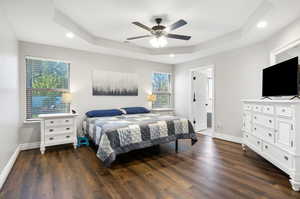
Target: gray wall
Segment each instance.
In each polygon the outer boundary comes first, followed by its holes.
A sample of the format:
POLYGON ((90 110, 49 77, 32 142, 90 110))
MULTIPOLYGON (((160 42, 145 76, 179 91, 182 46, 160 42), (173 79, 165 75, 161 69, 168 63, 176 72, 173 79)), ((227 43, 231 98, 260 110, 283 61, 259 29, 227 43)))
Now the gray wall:
POLYGON ((264 43, 257 44, 244 48, 234 50, 186 63, 175 66, 174 74, 175 78, 175 109, 177 114, 185 117, 189 116, 188 110, 189 106, 188 102, 189 96, 189 69, 196 68, 213 64, 215 67, 215 112, 215 118, 216 132, 233 136, 241 136, 240 131, 242 120, 241 101, 239 100, 246 98, 256 98, 260 97, 261 89, 261 68, 269 64, 268 53, 264 43))
POLYGON ((18 144, 19 117, 19 86, 18 79, 19 81, 18 62, 18 48, 16 39, 14 33, 11 28, 5 16, 0 8, 0 70, 1 68, 0 77, 0 111, 1 109, 0 119, 0 173, 4 167, 7 163, 9 159, 17 148, 18 144))
MULTIPOLYGON (((19 42, 19 47, 21 74, 21 109, 22 111, 21 118, 24 122, 25 98, 25 85, 23 84, 25 81, 25 67, 24 56, 30 56, 48 58, 69 61, 71 62, 71 90, 73 93, 73 107, 82 114, 80 120, 82 119, 84 113, 93 109, 101 109, 118 108, 126 106, 148 106, 146 99, 147 94, 151 91, 152 72, 173 72, 173 66, 171 65, 142 61, 114 56, 107 55, 63 48, 38 44, 23 42, 19 42), (139 80, 139 96, 134 96, 113 97, 109 96, 92 96, 92 70, 105 70, 137 73, 139 80)), ((20 142, 25 143, 36 142, 40 140, 40 132, 38 123, 28 123, 22 125, 20 136, 20 142)))

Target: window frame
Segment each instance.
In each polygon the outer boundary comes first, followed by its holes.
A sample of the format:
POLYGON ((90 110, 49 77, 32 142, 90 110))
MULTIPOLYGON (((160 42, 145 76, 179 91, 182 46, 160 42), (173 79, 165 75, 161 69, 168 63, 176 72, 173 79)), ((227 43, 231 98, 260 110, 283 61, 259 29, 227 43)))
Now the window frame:
POLYGON ((162 107, 154 106, 154 104, 152 101, 151 105, 152 103, 152 109, 172 109, 173 103, 173 78, 172 76, 173 74, 169 72, 162 72, 154 71, 152 72, 151 81, 151 88, 152 94, 156 95, 156 96, 161 94, 170 95, 169 103, 167 107, 162 107), (154 91, 153 88, 153 78, 155 73, 156 75, 156 73, 160 74, 164 74, 169 75, 170 79, 169 80, 169 90, 168 92, 164 91, 154 91))
MULTIPOLYGON (((28 102, 27 97, 27 66, 26 59, 30 59, 34 60, 45 61, 62 62, 69 65, 68 70, 69 77, 68 78, 68 89, 61 89, 55 88, 57 89, 41 88, 30 89, 35 90, 47 90, 57 92, 70 92, 71 88, 70 90, 71 84, 70 86, 71 80, 71 61, 67 61, 58 59, 47 58, 41 57, 28 56, 24 56, 24 66, 25 64, 24 71, 24 86, 23 91, 24 89, 24 113, 23 117, 24 119, 24 123, 30 123, 39 122, 41 121, 37 118, 27 118, 27 106, 28 102)), ((69 103, 68 105, 68 107, 69 111, 71 107, 69 103)))

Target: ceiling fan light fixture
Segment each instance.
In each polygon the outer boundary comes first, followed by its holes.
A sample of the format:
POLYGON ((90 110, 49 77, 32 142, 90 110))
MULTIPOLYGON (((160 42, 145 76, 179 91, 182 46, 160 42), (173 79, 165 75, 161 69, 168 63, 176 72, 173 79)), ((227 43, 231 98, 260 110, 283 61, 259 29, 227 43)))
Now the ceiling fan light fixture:
POLYGON ((165 47, 168 43, 168 42, 165 36, 161 36, 159 37, 153 37, 153 38, 149 40, 149 44, 150 43, 152 47, 156 48, 160 48, 165 47))

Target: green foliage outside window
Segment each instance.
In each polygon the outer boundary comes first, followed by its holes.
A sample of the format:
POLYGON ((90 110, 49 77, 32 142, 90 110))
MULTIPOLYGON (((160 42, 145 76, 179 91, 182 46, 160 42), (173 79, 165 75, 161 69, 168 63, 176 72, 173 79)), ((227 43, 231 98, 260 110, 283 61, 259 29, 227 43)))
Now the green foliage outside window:
POLYGON ((27 111, 26 115, 27 119, 36 118, 39 114, 54 113, 61 113, 69 111, 69 104, 63 104, 61 100, 62 93, 69 90, 69 64, 62 62, 43 60, 27 58, 26 60, 27 76, 26 86, 27 90, 27 111))

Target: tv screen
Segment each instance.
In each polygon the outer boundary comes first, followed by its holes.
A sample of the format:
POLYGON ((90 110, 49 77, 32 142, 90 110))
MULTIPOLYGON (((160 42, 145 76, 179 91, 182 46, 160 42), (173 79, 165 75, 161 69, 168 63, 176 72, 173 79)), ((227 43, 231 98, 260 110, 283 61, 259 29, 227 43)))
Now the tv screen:
POLYGON ((264 97, 277 96, 298 96, 298 57, 294 58, 275 65, 267 68, 263 70, 263 85, 262 94, 264 97))

